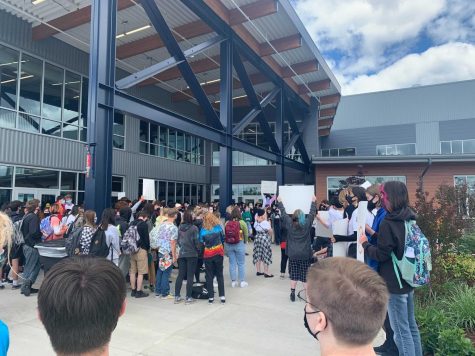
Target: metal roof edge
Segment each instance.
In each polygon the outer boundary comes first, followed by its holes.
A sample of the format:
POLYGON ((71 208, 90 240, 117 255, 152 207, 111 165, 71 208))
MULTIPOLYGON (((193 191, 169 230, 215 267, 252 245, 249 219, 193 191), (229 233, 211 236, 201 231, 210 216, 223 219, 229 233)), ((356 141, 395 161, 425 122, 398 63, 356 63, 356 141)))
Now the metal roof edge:
POLYGON ((318 48, 305 27, 300 18, 297 14, 295 10, 288 0, 278 0, 279 5, 281 5, 301 35, 303 39, 310 49, 327 75, 338 91, 341 95, 341 87, 333 72, 331 70, 326 61, 321 54, 318 48))
POLYGON ((425 163, 429 161, 436 163, 473 162, 475 162, 475 154, 470 154, 468 155, 425 155, 403 156, 364 156, 342 157, 312 157, 312 164, 322 165, 341 164, 367 164, 374 163, 372 164, 385 163, 425 163))

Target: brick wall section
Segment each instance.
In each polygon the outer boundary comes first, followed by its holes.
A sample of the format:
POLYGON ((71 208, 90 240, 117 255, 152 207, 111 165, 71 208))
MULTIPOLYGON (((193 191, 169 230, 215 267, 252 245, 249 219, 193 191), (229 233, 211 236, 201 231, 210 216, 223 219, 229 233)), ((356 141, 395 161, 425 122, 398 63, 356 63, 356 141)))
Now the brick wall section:
MULTIPOLYGON (((411 204, 415 201, 415 197, 418 178, 428 164, 422 163, 407 163, 403 164, 397 163, 389 163, 387 164, 364 164, 362 169, 365 175, 370 176, 406 176, 406 181, 409 193, 411 204)), ((424 189, 433 195, 440 184, 454 185, 454 175, 475 175, 475 165, 472 161, 465 163, 433 163, 424 177, 424 189)), ((348 176, 355 175, 358 171, 359 164, 342 164, 338 165, 321 165, 315 167, 315 178, 318 202, 327 198, 327 177, 332 176, 348 176)))

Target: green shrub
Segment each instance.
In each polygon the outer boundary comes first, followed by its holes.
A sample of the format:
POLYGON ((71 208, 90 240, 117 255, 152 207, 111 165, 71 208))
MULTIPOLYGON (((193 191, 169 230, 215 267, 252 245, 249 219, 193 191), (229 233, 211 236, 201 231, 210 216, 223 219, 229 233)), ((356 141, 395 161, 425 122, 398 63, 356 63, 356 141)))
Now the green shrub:
POLYGON ((450 355, 465 356, 471 356, 475 355, 475 349, 472 344, 470 340, 466 338, 463 330, 459 328, 453 328, 447 329, 441 331, 438 337, 438 346, 434 356, 446 356, 450 355))
POLYGON ((443 309, 447 311, 447 314, 456 326, 461 328, 469 332, 475 331, 475 288, 464 285, 460 285, 452 291, 442 302, 443 309))
POLYGON ((467 284, 471 286, 475 286, 475 259, 473 256, 464 254, 448 254, 438 258, 436 264, 440 268, 437 272, 443 275, 443 280, 448 281, 452 281, 456 280, 467 284))
POLYGON ((473 233, 466 234, 461 238, 457 247, 457 249, 459 253, 467 254, 472 255, 470 254, 475 254, 475 232, 471 232, 473 233))
POLYGON ((450 322, 448 317, 444 311, 436 305, 431 305, 423 308, 416 308, 416 319, 419 327, 422 345, 425 352, 428 353, 434 353, 438 349, 439 341, 439 334, 444 330, 448 329, 450 322))

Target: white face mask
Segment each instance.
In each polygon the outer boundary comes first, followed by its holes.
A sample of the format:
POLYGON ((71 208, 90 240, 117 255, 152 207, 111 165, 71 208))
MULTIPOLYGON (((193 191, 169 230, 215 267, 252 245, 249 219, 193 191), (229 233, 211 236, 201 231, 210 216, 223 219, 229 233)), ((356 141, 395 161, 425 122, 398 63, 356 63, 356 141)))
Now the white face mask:
POLYGON ((66 200, 66 202, 65 200, 66 204, 71 204, 72 202, 72 200, 66 200))

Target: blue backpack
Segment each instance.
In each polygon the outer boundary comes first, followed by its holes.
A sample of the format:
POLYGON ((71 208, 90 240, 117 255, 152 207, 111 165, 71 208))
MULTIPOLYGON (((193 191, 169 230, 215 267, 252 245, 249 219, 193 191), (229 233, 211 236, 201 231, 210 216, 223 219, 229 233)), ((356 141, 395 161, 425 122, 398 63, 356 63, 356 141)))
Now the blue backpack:
POLYGON ((428 240, 414 220, 405 221, 405 244, 403 258, 399 261, 393 251, 391 255, 393 263, 394 270, 401 289, 402 288, 401 277, 412 287, 419 287, 428 284, 430 280, 430 272, 432 269, 431 258, 431 254, 428 240))
POLYGON ((49 216, 41 220, 40 224, 40 228, 42 235, 43 235, 42 240, 47 240, 52 234, 53 236, 54 231, 53 227, 51 225, 51 216, 49 216))

